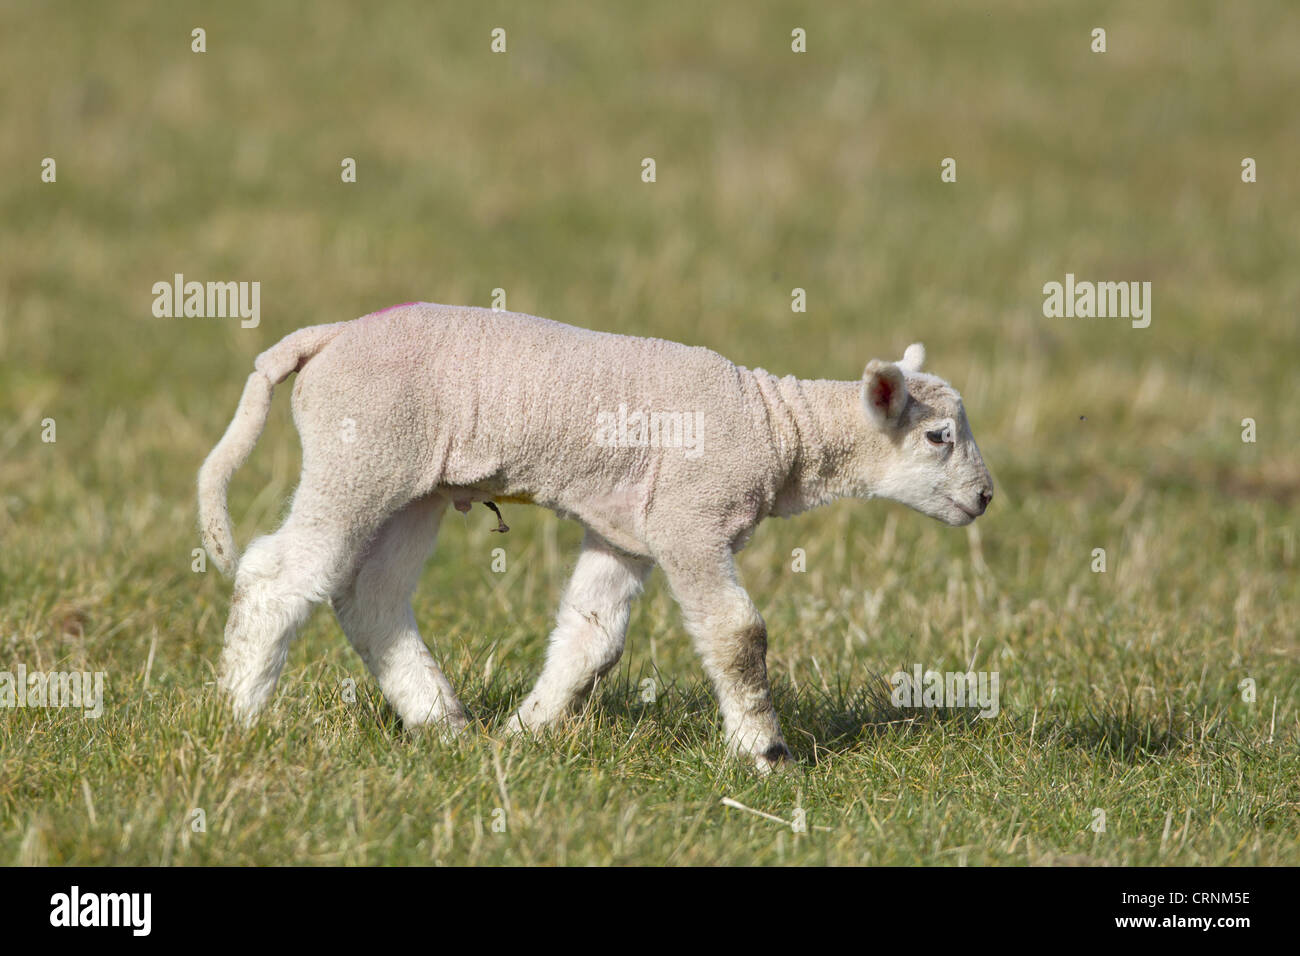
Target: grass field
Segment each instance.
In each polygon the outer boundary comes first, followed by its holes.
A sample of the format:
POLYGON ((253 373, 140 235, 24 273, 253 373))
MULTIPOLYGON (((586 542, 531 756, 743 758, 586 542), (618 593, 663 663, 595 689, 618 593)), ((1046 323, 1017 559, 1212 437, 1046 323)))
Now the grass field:
MULTIPOLYGON (((706 16, 687 4, 383 4, 368 8, 318 4, 0 5, 0 669, 104 671, 104 715, 32 707, 0 711, 0 863, 1300 864, 1300 599, 1295 518, 1300 495, 1300 269, 1299 9, 1288 1, 1039 4, 1000 0, 986 5, 720 3, 706 16), (421 628, 476 722, 453 744, 406 735, 325 608, 295 642, 276 703, 254 731, 231 726, 212 685, 231 586, 212 569, 196 574, 195 470, 228 423, 254 356, 291 330, 415 299, 486 306, 498 287, 512 309, 611 331, 679 339, 782 374, 847 379, 920 339, 934 369, 960 389, 998 492, 988 514, 968 530, 949 529, 895 504, 847 502, 760 529, 738 564, 768 623, 777 702, 799 769, 764 780, 725 759, 714 704, 659 574, 636 609, 624 661, 566 732, 543 742, 505 743, 495 728, 529 688, 581 530, 537 509, 506 508, 511 534, 492 536, 486 510, 449 518, 415 601, 421 628), (880 676, 914 667, 999 672, 1002 712, 992 720, 894 711, 882 698, 880 676), (1042 286, 1065 277, 1152 282, 1152 322, 1044 317, 1042 286), (261 321, 153 317, 151 286, 173 277, 261 282, 261 321), (806 832, 721 804, 724 797, 806 827, 806 832), (491 28, 507 28, 507 53, 489 51, 491 28), (1092 28, 1107 29, 1108 52, 1090 52, 1092 28), (957 159, 957 183, 940 182, 943 158, 957 159), (806 28, 808 53, 790 51, 793 28, 806 28), (191 53, 191 29, 206 28, 206 53, 191 53), (807 313, 791 312, 792 288, 807 290, 807 313), (344 157, 357 160, 357 183, 340 182, 344 157), (1242 183, 1242 158, 1257 160, 1258 182, 1242 183), (657 182, 641 182, 642 158, 655 158, 657 182), (506 548, 507 572, 492 572, 492 548, 506 548), (41 182, 43 158, 57 160, 57 181, 41 182)), ((295 483, 299 452, 283 387, 259 445, 230 492, 240 544, 276 526, 295 483)))

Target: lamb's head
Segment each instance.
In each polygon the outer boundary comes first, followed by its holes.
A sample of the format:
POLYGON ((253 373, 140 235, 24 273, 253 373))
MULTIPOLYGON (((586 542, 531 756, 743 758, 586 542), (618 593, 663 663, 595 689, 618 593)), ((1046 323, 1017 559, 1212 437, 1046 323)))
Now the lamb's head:
POLYGON ((875 465, 874 494, 897 501, 951 525, 967 525, 985 511, 993 493, 992 480, 973 437, 959 393, 943 380, 920 370, 926 355, 920 343, 909 346, 898 364, 874 360, 866 366, 861 393, 869 428, 881 436, 870 444, 884 460, 875 465))

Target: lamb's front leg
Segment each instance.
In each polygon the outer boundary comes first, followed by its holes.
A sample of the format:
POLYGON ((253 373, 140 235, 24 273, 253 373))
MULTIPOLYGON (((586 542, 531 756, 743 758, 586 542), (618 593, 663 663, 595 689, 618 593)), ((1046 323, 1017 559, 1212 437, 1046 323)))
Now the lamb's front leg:
POLYGON ((617 552, 598 536, 589 532, 557 614, 557 624, 551 635, 545 666, 535 687, 506 725, 509 732, 538 731, 555 722, 591 691, 597 679, 614 666, 622 655, 632 600, 639 594, 652 563, 617 552))
POLYGON ((792 762, 792 756, 783 738, 772 699, 766 666, 767 632, 764 620, 737 579, 732 558, 729 552, 702 556, 682 554, 661 557, 661 563, 718 699, 728 747, 733 753, 752 758, 760 771, 765 772, 792 762))

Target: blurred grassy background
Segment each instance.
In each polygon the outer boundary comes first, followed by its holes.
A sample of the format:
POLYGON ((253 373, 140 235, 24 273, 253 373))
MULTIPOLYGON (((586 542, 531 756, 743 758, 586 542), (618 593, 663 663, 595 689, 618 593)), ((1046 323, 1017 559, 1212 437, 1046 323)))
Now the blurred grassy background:
MULTIPOLYGON (((1033 4, 1004 0, 980 5, 719 3, 706 14, 683 4, 164 4, 0 3, 0 664, 109 672, 109 711, 98 723, 60 712, 0 712, 0 862, 1300 862, 1295 511, 1300 492, 1298 346, 1300 8, 1284 1, 1033 4), (657 577, 637 610, 621 675, 560 744, 498 753, 487 735, 444 748, 403 738, 328 612, 317 613, 292 651, 277 712, 252 735, 233 734, 209 700, 230 585, 191 571, 194 472, 229 420, 254 356, 289 331, 415 299, 486 306, 501 286, 511 308, 603 330, 680 339, 781 374, 845 378, 921 339, 933 369, 959 387, 999 491, 988 515, 969 532, 951 531, 893 504, 848 502, 759 531, 740 568, 767 620, 786 731, 805 769, 780 781, 758 782, 722 760, 713 711, 674 610, 657 577), (870 673, 967 666, 1001 672, 1003 715, 994 722, 873 726, 870 673), (261 281, 262 322, 153 318, 151 285, 179 272, 192 279, 261 281), (1153 282, 1154 321, 1043 318, 1041 286, 1064 277, 1153 282), (787 818, 796 804, 827 831, 795 836, 717 806, 724 794, 787 818), (362 684, 363 708, 341 705, 335 688, 348 675, 362 684), (508 836, 483 829, 502 799, 512 800, 508 836), (657 676, 659 703, 642 706, 634 682, 657 676), (210 833, 192 834, 188 811, 208 811, 210 833), (1094 547, 1107 548, 1108 573, 1089 573, 1094 547), (808 313, 790 312, 791 288, 807 289, 808 313), (940 183, 939 162, 957 159, 958 183, 940 183), (358 183, 340 183, 342 158, 357 159, 358 183), (790 52, 792 28, 808 30, 808 53, 790 52), (1108 833, 1087 830, 1096 807, 1108 809, 1108 833), (1245 156, 1258 160, 1259 183, 1240 182, 1245 156), (488 51, 496 26, 508 30, 508 53, 488 51), (1258 420, 1258 443, 1241 442, 1242 418, 1258 420), (808 573, 790 573, 794 547, 808 551, 808 573), (39 181, 45 156, 57 159, 58 183, 39 181), (207 29, 207 53, 190 52, 193 27, 207 29), (1108 53, 1088 49, 1096 26, 1107 29, 1108 53), (1259 700, 1243 703, 1237 683, 1256 679, 1259 700), (57 420, 57 443, 39 441, 43 418, 57 420), (657 183, 640 182, 645 156, 657 160, 657 183)), ((473 714, 489 725, 528 689, 580 529, 517 507, 500 541, 485 511, 448 522, 415 604, 422 627, 473 714), (494 546, 508 549, 508 574, 488 570, 494 546)), ((266 434, 231 489, 240 542, 275 525, 295 482, 298 450, 282 388, 266 434)))

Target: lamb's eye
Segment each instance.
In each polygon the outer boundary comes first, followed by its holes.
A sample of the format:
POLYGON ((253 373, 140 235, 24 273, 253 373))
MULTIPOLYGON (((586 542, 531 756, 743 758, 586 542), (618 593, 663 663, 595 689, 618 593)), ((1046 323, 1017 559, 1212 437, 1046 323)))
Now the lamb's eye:
POLYGON ((947 444, 948 440, 947 428, 928 431, 926 433, 927 440, 932 444, 938 446, 947 444))

